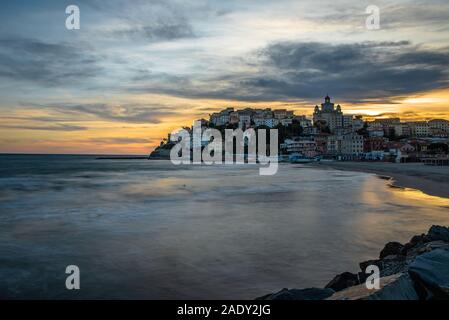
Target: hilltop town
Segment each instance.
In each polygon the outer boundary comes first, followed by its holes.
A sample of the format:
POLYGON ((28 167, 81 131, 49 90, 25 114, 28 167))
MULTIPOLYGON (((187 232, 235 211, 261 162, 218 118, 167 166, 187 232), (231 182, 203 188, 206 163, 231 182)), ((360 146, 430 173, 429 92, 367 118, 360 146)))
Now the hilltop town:
MULTIPOLYGON (((283 109, 271 110, 270 108, 262 109, 246 108, 242 110, 236 110, 230 108, 211 114, 208 120, 200 119, 203 128, 232 129, 279 129, 279 148, 281 155, 287 155, 298 154, 305 157, 318 157, 326 159, 344 160, 387 161, 400 163, 407 162, 427 162, 433 164, 448 164, 449 134, 449 121, 444 119, 435 119, 427 121, 402 122, 400 118, 378 118, 371 121, 365 121, 362 116, 356 116, 344 113, 341 106, 332 102, 330 97, 326 96, 320 106, 315 106, 312 119, 302 115, 295 115, 293 111, 283 109)), ((169 135, 154 151, 149 157, 155 159, 168 158, 170 149, 173 145, 169 135)), ((208 145, 209 141, 202 141, 202 146, 208 145)), ((189 130, 192 128, 183 128, 189 130)))

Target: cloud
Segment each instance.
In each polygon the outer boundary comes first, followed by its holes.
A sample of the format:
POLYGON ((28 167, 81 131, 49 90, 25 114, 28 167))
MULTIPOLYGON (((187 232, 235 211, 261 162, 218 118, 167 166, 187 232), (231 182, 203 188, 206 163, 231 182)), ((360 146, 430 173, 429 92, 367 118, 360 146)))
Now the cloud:
POLYGON ((182 20, 169 21, 163 20, 164 21, 158 20, 148 25, 138 26, 129 26, 112 30, 108 35, 115 38, 124 38, 130 40, 145 40, 149 42, 167 41, 186 38, 191 38, 195 36, 191 25, 182 20))
POLYGON ((0 125, 0 128, 14 129, 29 130, 50 131, 80 131, 87 130, 88 128, 81 126, 72 125, 64 124, 55 124, 57 125, 49 126, 43 126, 21 125, 0 125))
POLYGON ((179 39, 190 38, 195 36, 189 17, 193 10, 199 6, 192 3, 186 4, 177 1, 163 0, 165 1, 155 0, 148 1, 134 0, 131 6, 128 1, 118 0, 110 0, 106 6, 103 1, 90 0, 86 0, 85 3, 95 9, 100 13, 105 16, 105 23, 97 28, 101 35, 108 39, 123 40, 143 40, 146 42, 151 42, 170 41, 179 39))
POLYGON ((433 29, 435 31, 443 31, 448 29, 447 20, 449 13, 449 3, 445 0, 434 0, 424 2, 414 1, 411 3, 398 4, 394 3, 389 5, 380 6, 381 20, 381 27, 390 29, 397 28, 414 28, 421 27, 427 30, 433 29))
POLYGON ((47 86, 62 86, 75 83, 79 84, 87 79, 96 76, 101 70, 98 64, 98 57, 93 54, 86 51, 81 44, 74 46, 64 43, 52 43, 41 41, 36 39, 16 38, 0 38, 0 77, 15 80, 27 81, 47 86))
POLYGON ((124 138, 118 137, 120 138, 93 138, 88 140, 89 143, 102 144, 143 144, 152 143, 156 141, 160 142, 155 139, 134 138, 124 138))
MULTIPOLYGON (((120 122, 138 124, 155 124, 160 123, 163 117, 175 116, 180 113, 173 108, 165 105, 152 104, 154 105, 140 105, 130 104, 114 105, 102 103, 83 104, 65 103, 41 104, 29 104, 21 103, 25 106, 43 109, 63 115, 69 118, 75 118, 79 121, 85 121, 92 120, 92 117, 97 120, 120 122)), ((51 122, 58 119, 65 120, 59 116, 49 117, 38 116, 36 117, 28 117, 27 119, 46 122, 47 121, 51 122)))
POLYGON ((328 93, 350 102, 372 101, 388 101, 394 97, 404 96, 424 91, 448 87, 449 49, 427 50, 414 45, 407 41, 396 42, 366 42, 346 44, 335 44, 312 42, 280 42, 271 44, 257 51, 241 65, 236 67, 236 71, 223 70, 221 74, 209 77, 198 76, 186 77, 152 74, 137 90, 163 93, 198 98, 213 98, 252 101, 251 100, 265 101, 307 99, 317 99, 328 93))
POLYGON ((269 76, 258 75, 246 81, 249 86, 259 87, 263 86, 274 95, 281 96, 313 96, 312 92, 328 91, 348 99, 377 98, 382 98, 447 87, 448 83, 448 74, 446 70, 449 63, 448 50, 435 51, 423 50, 404 41, 396 43, 374 42, 334 45, 323 43, 277 43, 264 48, 260 53, 262 64, 262 71, 269 76))

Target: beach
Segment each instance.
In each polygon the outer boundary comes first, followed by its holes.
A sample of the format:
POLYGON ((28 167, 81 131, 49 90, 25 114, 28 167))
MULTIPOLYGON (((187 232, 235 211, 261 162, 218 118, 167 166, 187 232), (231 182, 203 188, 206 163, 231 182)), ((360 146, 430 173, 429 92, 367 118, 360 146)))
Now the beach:
POLYGON ((417 189, 429 195, 449 198, 449 166, 435 166, 425 165, 421 163, 400 163, 378 162, 355 162, 349 161, 345 162, 334 161, 330 162, 321 162, 313 165, 313 167, 324 168, 329 168, 346 171, 351 171, 373 173, 382 176, 391 177, 393 186, 417 189))

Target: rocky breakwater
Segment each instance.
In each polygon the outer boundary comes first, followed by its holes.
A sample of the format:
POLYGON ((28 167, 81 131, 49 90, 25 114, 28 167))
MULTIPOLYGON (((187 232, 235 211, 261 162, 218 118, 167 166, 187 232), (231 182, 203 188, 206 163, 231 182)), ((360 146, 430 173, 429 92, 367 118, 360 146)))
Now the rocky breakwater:
POLYGON ((416 235, 406 244, 395 242, 387 243, 379 255, 378 259, 364 261, 359 264, 361 272, 356 273, 345 272, 336 276, 323 288, 291 289, 286 289, 257 298, 257 300, 381 300, 424 300, 449 299, 449 228, 441 226, 432 226, 426 234, 416 235), (376 265, 380 271, 380 284, 379 289, 367 289, 366 280, 370 274, 364 273, 369 265, 376 265))

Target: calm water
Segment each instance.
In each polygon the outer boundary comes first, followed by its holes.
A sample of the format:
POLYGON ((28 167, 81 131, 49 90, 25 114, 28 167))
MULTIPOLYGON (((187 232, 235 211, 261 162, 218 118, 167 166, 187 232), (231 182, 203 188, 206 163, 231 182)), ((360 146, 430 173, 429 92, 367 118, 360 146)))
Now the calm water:
POLYGON ((386 241, 407 241, 414 234, 425 232, 433 224, 449 225, 449 200, 425 195, 417 191, 388 188, 385 181, 369 174, 315 169, 300 165, 281 165, 276 177, 259 176, 257 166, 197 166, 175 167, 166 161, 128 160, 99 160, 85 156, 4 156, 0 157, 0 297, 5 298, 236 298, 250 299, 286 287, 324 286, 337 272, 357 271, 358 262, 376 257, 386 241), (79 266, 81 273, 81 291, 65 290, 65 267, 72 264, 79 266))

